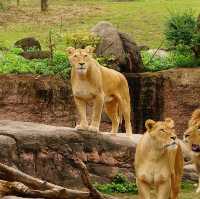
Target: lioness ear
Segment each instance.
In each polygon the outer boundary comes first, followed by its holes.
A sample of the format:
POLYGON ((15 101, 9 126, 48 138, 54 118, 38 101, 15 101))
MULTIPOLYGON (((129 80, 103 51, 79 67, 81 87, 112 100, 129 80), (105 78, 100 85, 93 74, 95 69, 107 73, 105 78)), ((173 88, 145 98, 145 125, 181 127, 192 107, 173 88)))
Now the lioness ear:
POLYGON ((86 52, 91 54, 92 53, 94 52, 95 48, 91 46, 86 46, 88 47, 85 47, 86 52))
POLYGON ((145 126, 147 130, 147 131, 151 131, 151 130, 155 124, 156 122, 154 120, 148 119, 147 121, 146 119, 145 126))
POLYGON ((168 118, 165 118, 165 121, 170 128, 174 128, 175 124, 174 126, 174 119, 173 121, 170 117, 166 117, 168 118))
POLYGON ((68 47, 67 50, 68 55, 71 55, 75 52, 75 48, 71 47, 68 47))
POLYGON ((200 109, 195 110, 192 114, 192 116, 190 120, 189 121, 188 125, 191 126, 197 125, 198 121, 199 123, 200 117, 200 109))

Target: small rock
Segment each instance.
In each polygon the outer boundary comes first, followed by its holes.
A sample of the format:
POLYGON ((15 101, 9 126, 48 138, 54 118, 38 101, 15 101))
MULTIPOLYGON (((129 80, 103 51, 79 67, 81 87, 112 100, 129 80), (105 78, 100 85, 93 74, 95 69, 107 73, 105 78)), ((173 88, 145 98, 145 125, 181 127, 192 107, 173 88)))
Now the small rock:
POLYGON ((41 50, 41 46, 39 41, 32 37, 26 37, 28 38, 24 38, 20 40, 19 40, 16 42, 15 42, 14 46, 20 48, 21 48, 25 51, 26 51, 31 48, 35 49, 36 50, 41 50))
POLYGON ((169 54, 170 53, 164 50, 153 49, 149 49, 147 52, 151 55, 153 56, 154 54, 154 57, 159 58, 166 58, 169 54))

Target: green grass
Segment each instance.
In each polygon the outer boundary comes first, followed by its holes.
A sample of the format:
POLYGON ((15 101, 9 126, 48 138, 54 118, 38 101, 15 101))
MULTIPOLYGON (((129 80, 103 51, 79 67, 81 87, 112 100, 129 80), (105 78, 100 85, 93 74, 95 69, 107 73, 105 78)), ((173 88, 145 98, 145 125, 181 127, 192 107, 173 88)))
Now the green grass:
MULTIPOLYGON (((179 199, 199 199, 199 194, 196 194, 195 191, 194 183, 187 181, 183 182, 182 181, 181 191, 179 197, 179 199)), ((114 195, 121 199, 138 199, 138 195, 135 195, 131 193, 124 193, 126 194, 119 193, 115 193, 117 194, 112 194, 114 195)), ((151 197, 152 199, 155 198, 155 195, 152 191, 152 197, 151 197)))
MULTIPOLYGON (((49 12, 45 14, 41 13, 38 5, 39 1, 21 0, 21 6, 17 9, 15 5, 3 13, 0 13, 0 41, 2 41, 8 45, 12 45, 17 40, 26 36, 34 36, 40 39, 44 46, 47 46, 48 31, 52 29, 59 32, 61 25, 61 16, 62 18, 62 27, 61 29, 62 33, 78 31, 87 31, 99 21, 106 20, 111 22, 122 31, 129 33, 133 36, 138 44, 145 44, 153 48, 158 47, 163 38, 164 25, 166 18, 169 14, 169 10, 176 10, 183 11, 189 8, 194 9, 196 16, 200 11, 199 0, 137 0, 124 2, 107 0, 77 0, 73 1, 59 0, 49 0, 49 12)), ((63 49, 65 45, 62 40, 57 42, 57 48, 63 49)))
MULTIPOLYGON (((134 199, 138 198, 138 190, 135 182, 130 182, 124 175, 119 173, 113 179, 111 183, 101 184, 95 183, 95 187, 101 192, 108 194, 114 195, 121 199, 134 199)), ((199 199, 199 194, 198 196, 195 192, 195 189, 194 182, 188 181, 182 181, 181 186, 180 199, 199 199)), ((156 198, 154 189, 151 193, 152 197, 152 198, 156 198)))

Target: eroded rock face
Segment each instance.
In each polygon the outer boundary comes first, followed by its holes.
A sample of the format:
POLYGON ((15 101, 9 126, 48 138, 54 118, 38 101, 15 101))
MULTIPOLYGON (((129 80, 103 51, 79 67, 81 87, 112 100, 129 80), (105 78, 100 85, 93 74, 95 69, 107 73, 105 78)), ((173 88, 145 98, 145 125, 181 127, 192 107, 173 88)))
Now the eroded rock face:
POLYGON ((55 125, 66 126, 75 126, 76 116, 76 111, 69 81, 65 81, 57 78, 48 76, 14 75, 0 75, 0 119, 7 119, 23 121, 27 121, 38 122, 55 125))
POLYGON ((183 133, 187 128, 187 124, 190 118, 192 113, 195 109, 200 107, 200 68, 196 68, 194 69, 173 69, 159 72, 149 73, 127 74, 127 78, 129 83, 133 109, 133 125, 136 133, 142 133, 145 131, 144 126, 145 120, 150 118, 156 120, 164 119, 166 117, 171 117, 175 122, 176 130, 179 136, 182 137, 183 133))
POLYGON ((15 122, 7 120, 2 120, 0 123, 0 161, 9 165, 17 168, 29 174, 60 185, 64 185, 70 187, 81 187, 82 184, 79 172, 74 166, 72 158, 74 154, 86 163, 93 181, 103 182, 110 181, 117 173, 122 172, 130 179, 134 179, 133 167, 135 148, 135 142, 139 138, 132 139, 123 134, 119 134, 119 136, 110 135, 105 133, 78 132, 73 129, 62 127, 58 127, 34 123, 24 122, 15 122))

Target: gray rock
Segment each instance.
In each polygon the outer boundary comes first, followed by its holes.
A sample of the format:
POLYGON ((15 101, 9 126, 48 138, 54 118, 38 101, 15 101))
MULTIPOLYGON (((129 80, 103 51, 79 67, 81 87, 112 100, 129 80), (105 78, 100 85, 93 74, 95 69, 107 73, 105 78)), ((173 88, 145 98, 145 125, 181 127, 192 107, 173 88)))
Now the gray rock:
MULTIPOLYGON (((119 63, 124 63, 125 65, 125 60, 124 56, 125 52, 123 48, 123 45, 117 30, 112 24, 108 22, 102 21, 103 22, 99 22, 96 26, 92 28, 91 32, 96 34, 97 35, 101 38, 101 41, 96 50, 97 57, 98 56, 110 56, 114 55, 116 59, 119 63)), ((119 68, 115 68, 118 70, 119 70, 119 68)))

